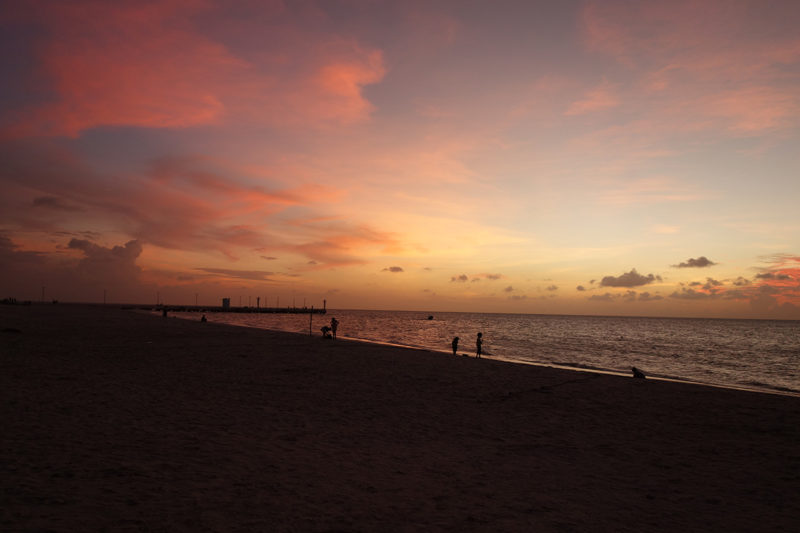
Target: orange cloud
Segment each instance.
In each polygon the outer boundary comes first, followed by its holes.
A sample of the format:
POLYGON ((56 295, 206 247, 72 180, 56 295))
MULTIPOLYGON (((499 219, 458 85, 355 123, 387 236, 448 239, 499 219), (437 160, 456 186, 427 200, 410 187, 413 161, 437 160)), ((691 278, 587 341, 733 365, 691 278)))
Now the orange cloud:
POLYGON ((300 253, 313 260, 307 269, 312 270, 321 270, 339 266, 364 264, 369 262, 363 258, 371 254, 399 253, 402 249, 401 243, 395 234, 376 230, 366 225, 334 224, 312 224, 307 221, 294 221, 295 225, 303 228, 305 237, 304 242, 297 244, 284 244, 279 247, 286 250, 300 253))
POLYGON ((671 202, 687 202, 700 200, 703 196, 697 189, 668 178, 642 178, 644 179, 633 180, 623 183, 616 187, 600 193, 599 199, 601 203, 615 205, 648 204, 671 202))
MULTIPOLYGON (((237 257, 241 248, 291 248, 285 237, 286 224, 278 216, 288 208, 307 209, 328 200, 327 195, 320 195, 316 185, 308 183, 289 188, 271 188, 267 185, 240 185, 237 180, 247 181, 251 176, 235 166, 208 158, 178 158, 157 160, 146 173, 123 176, 108 176, 97 173, 78 158, 40 145, 26 143, 0 144, 0 154, 5 163, 0 172, 0 185, 4 191, 15 191, 3 202, 5 219, 19 229, 53 232, 69 227, 100 229, 104 232, 116 231, 149 244, 171 249, 219 252, 231 258, 237 257)), ((293 230, 299 242, 318 240, 323 232, 299 232, 293 230)))

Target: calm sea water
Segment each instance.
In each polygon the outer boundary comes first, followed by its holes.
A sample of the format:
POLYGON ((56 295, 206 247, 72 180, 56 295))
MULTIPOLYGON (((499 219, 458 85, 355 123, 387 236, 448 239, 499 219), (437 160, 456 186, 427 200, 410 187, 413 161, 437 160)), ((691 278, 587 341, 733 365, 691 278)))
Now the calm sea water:
MULTIPOLYGON (((485 351, 495 358, 512 361, 617 372, 629 374, 631 365, 640 368, 649 376, 701 382, 709 384, 774 391, 800 393, 800 321, 782 321, 529 315, 441 312, 428 321, 428 313, 401 311, 329 310, 327 315, 313 315, 312 334, 321 335, 320 328, 335 317, 340 321, 338 336, 429 349, 449 353, 453 336, 460 336, 459 352, 474 355, 476 332, 483 332, 485 351)), ((309 333, 309 315, 208 313, 209 321, 260 328, 309 333)), ((182 317, 197 320, 198 313, 176 313, 182 317)))

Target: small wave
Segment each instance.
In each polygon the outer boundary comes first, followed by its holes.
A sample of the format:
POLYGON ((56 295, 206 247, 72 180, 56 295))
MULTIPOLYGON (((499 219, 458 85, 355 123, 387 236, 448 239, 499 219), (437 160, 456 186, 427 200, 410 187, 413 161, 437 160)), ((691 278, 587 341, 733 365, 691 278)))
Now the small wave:
POLYGON ((745 386, 777 391, 798 394, 796 393, 800 393, 800 390, 784 386, 772 385, 765 383, 753 380, 743 381, 737 382, 741 385, 745 386))
POLYGON ((577 368, 581 369, 601 371, 608 372, 618 372, 621 370, 594 366, 586 364, 574 362, 563 362, 551 361, 551 364, 562 367, 577 368))

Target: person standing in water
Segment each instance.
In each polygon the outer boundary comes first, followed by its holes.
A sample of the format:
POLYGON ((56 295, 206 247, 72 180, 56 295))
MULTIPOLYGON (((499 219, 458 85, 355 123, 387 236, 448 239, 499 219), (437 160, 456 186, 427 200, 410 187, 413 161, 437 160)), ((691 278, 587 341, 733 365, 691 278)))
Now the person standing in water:
POLYGON ((483 341, 482 338, 482 334, 480 331, 477 335, 476 344, 476 356, 477 358, 481 358, 482 352, 482 345, 483 341))
POLYGON ((454 357, 456 355, 457 355, 458 344, 459 342, 459 337, 454 337, 452 341, 452 347, 454 357))
POLYGON ((339 322, 335 317, 332 317, 331 322, 331 331, 332 337, 334 340, 336 339, 337 329, 339 322))

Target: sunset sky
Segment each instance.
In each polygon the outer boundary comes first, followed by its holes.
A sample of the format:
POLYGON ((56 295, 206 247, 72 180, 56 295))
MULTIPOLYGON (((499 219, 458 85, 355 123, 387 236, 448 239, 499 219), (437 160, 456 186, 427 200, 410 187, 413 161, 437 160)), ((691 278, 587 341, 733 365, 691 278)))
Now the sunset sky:
POLYGON ((222 297, 271 305, 303 304, 341 308, 800 319, 800 1, 396 1, 53 1, 6 2, 0 13, 0 297, 54 300, 112 302, 189 304, 219 304, 222 297))

